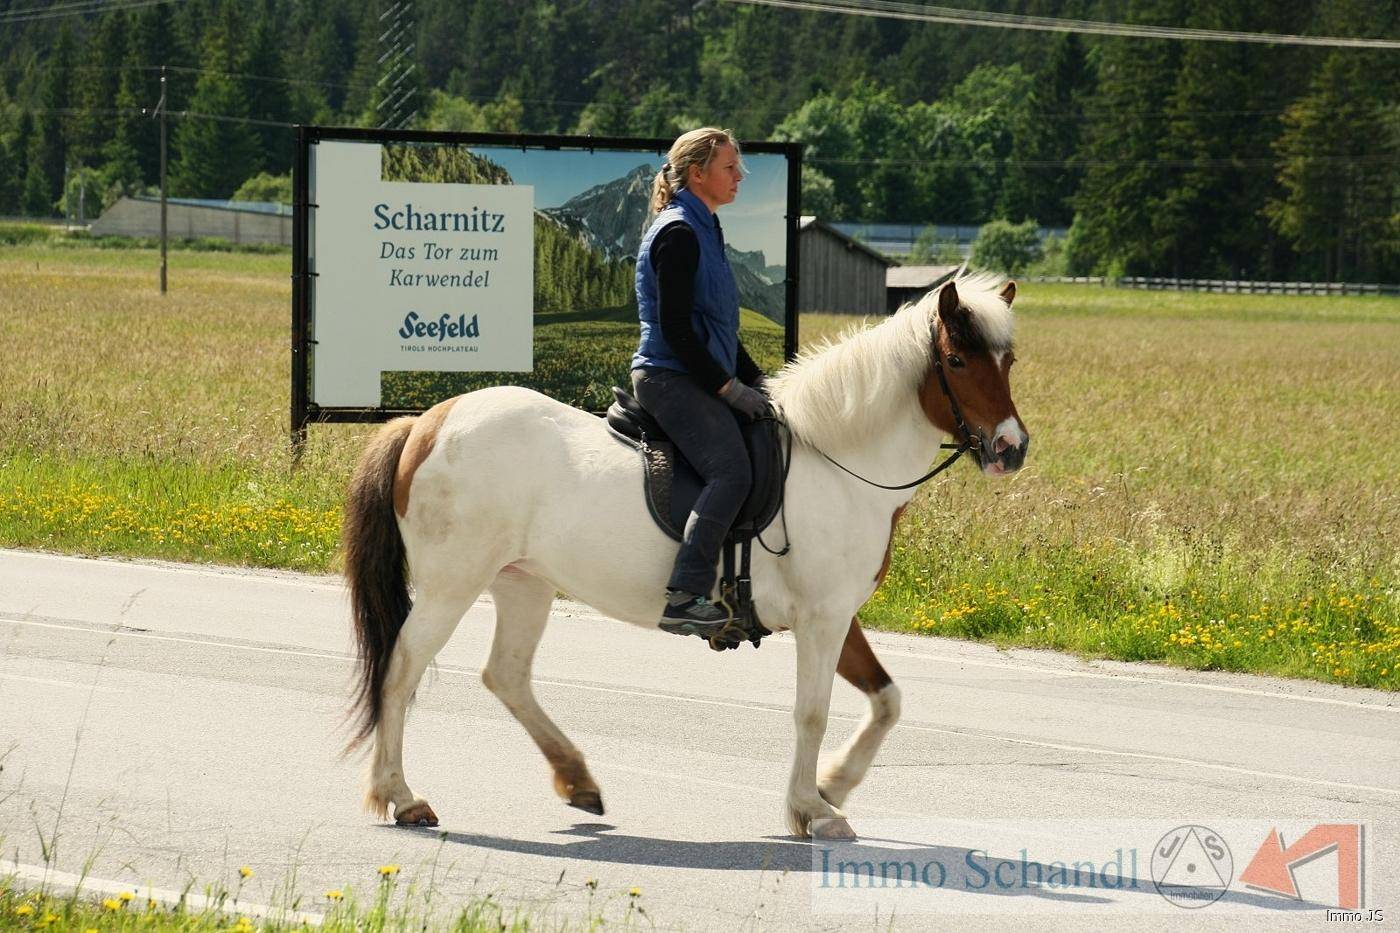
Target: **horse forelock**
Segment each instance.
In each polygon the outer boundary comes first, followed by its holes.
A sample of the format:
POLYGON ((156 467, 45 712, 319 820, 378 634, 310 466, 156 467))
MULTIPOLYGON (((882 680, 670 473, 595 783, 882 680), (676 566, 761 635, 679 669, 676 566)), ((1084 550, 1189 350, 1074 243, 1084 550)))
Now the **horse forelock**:
MULTIPOLYGON (((899 408, 918 402, 918 393, 931 364, 940 288, 901 308, 876 326, 862 329, 856 326, 806 349, 769 381, 773 401, 797 437, 823 449, 859 443, 869 438, 899 408)), ((979 272, 955 280, 961 305, 969 311, 970 337, 993 353, 1011 349, 1013 334, 1011 307, 997 294, 1003 278, 979 272)))
MULTIPOLYGON (((1014 317, 1010 305, 999 295, 1006 279, 991 273, 972 273, 950 283, 956 288, 961 306, 969 311, 971 326, 966 333, 953 335, 966 350, 1000 353, 1013 349, 1014 317)), ((920 303, 927 303, 935 316, 940 289, 924 297, 920 303)))

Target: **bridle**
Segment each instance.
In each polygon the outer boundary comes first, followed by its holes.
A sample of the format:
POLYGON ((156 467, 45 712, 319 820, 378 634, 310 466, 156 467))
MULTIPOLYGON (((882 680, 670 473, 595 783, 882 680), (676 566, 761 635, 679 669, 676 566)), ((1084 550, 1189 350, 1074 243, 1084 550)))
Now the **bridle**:
POLYGON ((929 472, 917 479, 901 485, 885 485, 867 479, 847 468, 821 450, 817 450, 823 457, 843 471, 869 485, 888 490, 903 490, 918 486, 949 468, 968 450, 982 450, 981 439, 968 428, 959 405, 950 387, 944 368, 941 349, 938 342, 937 328, 933 327, 932 340, 934 351, 934 368, 941 388, 949 403, 961 443, 941 443, 939 449, 953 449, 953 453, 929 472))
MULTIPOLYGON (((940 443, 940 449, 952 449, 954 452, 926 474, 908 483, 893 486, 876 483, 850 470, 822 451, 818 450, 824 458, 843 471, 869 485, 888 490, 904 490, 920 485, 952 466, 966 451, 983 449, 981 441, 967 426, 960 407, 948 383, 935 326, 932 335, 934 354, 933 365, 943 393, 947 397, 961 443, 940 443)), ((771 408, 760 419, 774 419, 787 435, 779 507, 782 520, 785 543, 781 550, 770 549, 759 532, 754 535, 765 551, 779 557, 786 555, 792 546, 787 533, 785 496, 787 475, 792 461, 792 433, 785 421, 775 415, 771 408)))

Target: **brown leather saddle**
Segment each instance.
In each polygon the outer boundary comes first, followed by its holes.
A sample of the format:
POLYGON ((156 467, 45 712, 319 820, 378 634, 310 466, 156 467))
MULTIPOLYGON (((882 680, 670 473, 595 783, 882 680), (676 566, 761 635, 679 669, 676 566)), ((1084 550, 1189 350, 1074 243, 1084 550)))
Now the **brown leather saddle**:
MULTIPOLYGON (((753 603, 749 573, 751 544, 755 538, 767 549, 760 536, 781 510, 789 455, 785 456, 783 437, 787 433, 781 421, 773 415, 752 420, 736 415, 754 472, 750 492, 726 538, 723 553, 719 600, 731 614, 731 624, 709 643, 718 651, 749 641, 757 647, 762 637, 772 633, 760 623, 753 603), (735 569, 735 549, 740 552, 738 573, 735 569)), ((638 451, 644 463, 644 496, 649 511, 659 527, 674 540, 682 541, 684 526, 704 485, 703 479, 669 439, 662 428, 631 394, 614 386, 615 401, 606 412, 606 420, 613 437, 638 451)), ((787 546, 773 554, 786 554, 787 546)))

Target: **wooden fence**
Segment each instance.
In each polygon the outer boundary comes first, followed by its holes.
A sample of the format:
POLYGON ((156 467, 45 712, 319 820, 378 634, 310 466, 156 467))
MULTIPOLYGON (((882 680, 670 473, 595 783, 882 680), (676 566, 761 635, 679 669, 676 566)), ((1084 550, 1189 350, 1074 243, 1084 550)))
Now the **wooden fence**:
POLYGON ((1247 280, 1218 280, 1131 276, 1114 279, 1101 276, 1027 276, 1027 281, 1054 283, 1084 284, 1155 290, 1186 291, 1243 294, 1274 294, 1331 296, 1354 295, 1400 295, 1400 284, 1259 281, 1247 280))

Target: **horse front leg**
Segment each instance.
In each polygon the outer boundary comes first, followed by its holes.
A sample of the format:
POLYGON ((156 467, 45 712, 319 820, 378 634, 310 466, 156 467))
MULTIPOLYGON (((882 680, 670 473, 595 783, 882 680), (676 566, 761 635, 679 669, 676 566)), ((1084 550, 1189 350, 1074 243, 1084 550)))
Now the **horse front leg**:
POLYGON ((871 707, 857 730, 821 771, 819 791, 824 799, 836 807, 842 807, 850 791, 862 781, 885 737, 898 721, 900 713, 900 691, 876 658, 860 628, 857 618, 852 618, 837 664, 837 673, 867 696, 871 707))
POLYGON ((845 618, 813 619, 794 629, 797 651, 796 701, 794 708, 796 743, 785 807, 787 824, 792 833, 800 838, 851 839, 857 838, 842 813, 821 797, 817 784, 817 763, 822 739, 826 731, 833 680, 848 624, 845 618))

